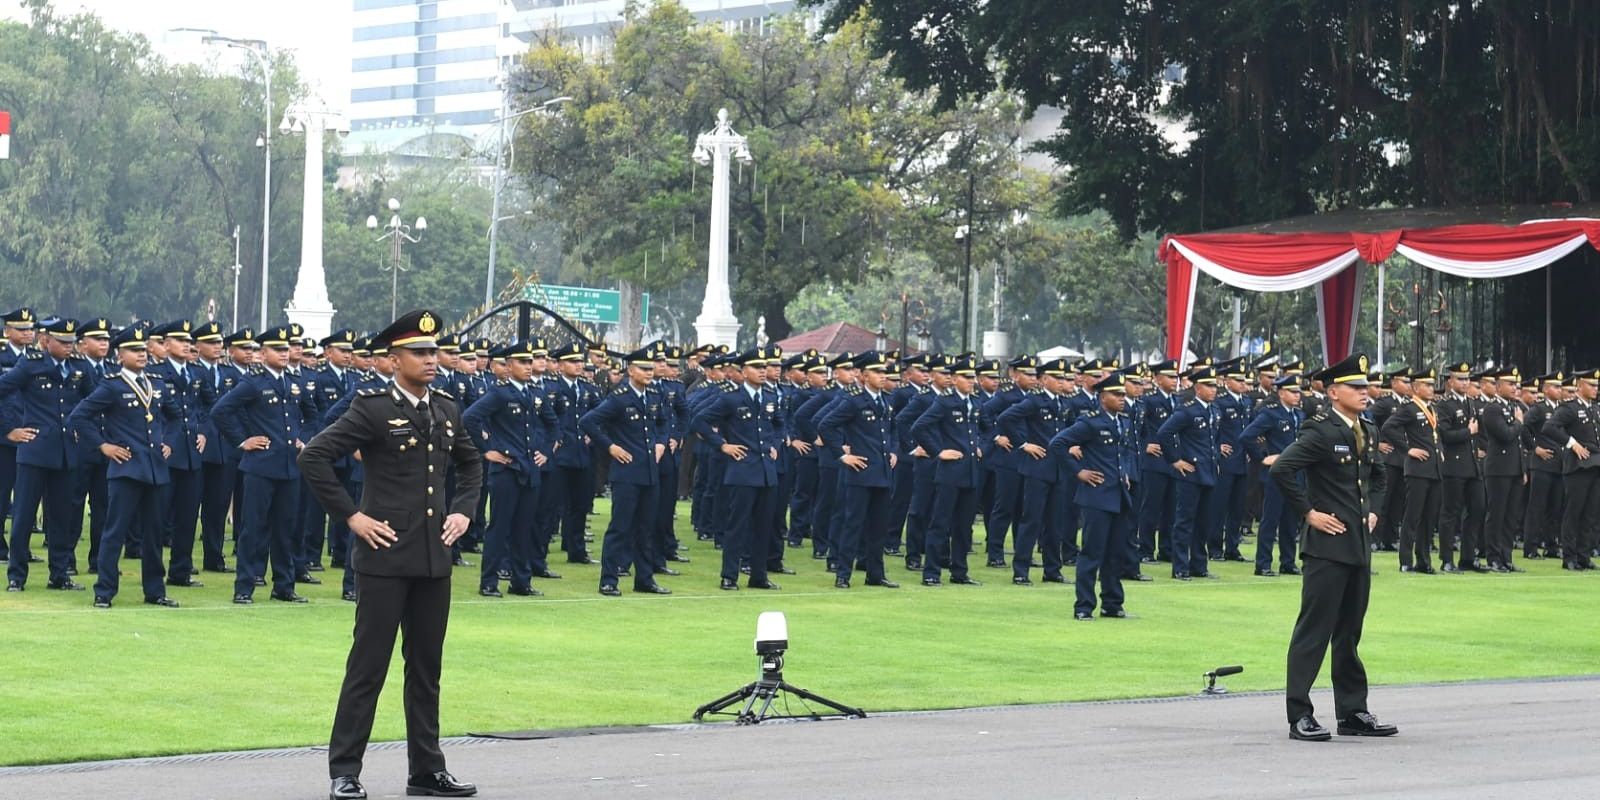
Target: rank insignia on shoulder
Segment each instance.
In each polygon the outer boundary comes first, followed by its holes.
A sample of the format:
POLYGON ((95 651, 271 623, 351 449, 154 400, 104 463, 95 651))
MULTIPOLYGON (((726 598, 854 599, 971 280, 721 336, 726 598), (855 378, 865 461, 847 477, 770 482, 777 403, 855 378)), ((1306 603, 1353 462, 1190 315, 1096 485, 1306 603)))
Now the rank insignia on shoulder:
POLYGON ((42 351, 36 350, 29 350, 24 357, 29 360, 40 360, 44 358, 46 354, 42 351))
POLYGON ((374 388, 361 388, 357 390, 357 395, 363 397, 373 397, 387 395, 386 389, 373 387, 374 388))
POLYGON ((1319 422, 1327 421, 1329 417, 1326 412, 1319 412, 1313 416, 1312 419, 1319 422))
POLYGON ((431 389, 432 393, 450 400, 454 400, 455 396, 444 390, 436 388, 431 389))

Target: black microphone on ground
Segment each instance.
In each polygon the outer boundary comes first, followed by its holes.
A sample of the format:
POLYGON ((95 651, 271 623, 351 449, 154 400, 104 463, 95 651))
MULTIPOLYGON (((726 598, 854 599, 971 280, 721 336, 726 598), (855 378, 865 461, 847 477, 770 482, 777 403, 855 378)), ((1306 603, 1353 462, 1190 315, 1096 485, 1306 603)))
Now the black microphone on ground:
POLYGON ((1205 695, 1223 695, 1229 691, 1224 687, 1218 686, 1216 682, 1218 678, 1239 674, 1244 671, 1244 667, 1239 665, 1219 667, 1203 675, 1206 685, 1200 694, 1205 695))

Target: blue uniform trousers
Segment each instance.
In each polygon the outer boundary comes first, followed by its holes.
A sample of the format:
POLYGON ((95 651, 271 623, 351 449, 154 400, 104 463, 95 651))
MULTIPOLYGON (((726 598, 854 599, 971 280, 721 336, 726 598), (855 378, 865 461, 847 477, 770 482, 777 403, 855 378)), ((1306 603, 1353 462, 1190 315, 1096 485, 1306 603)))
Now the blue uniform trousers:
POLYGON ((840 474, 839 463, 830 459, 819 462, 816 499, 813 509, 812 545, 814 558, 827 558, 832 565, 837 554, 834 544, 828 538, 828 525, 833 515, 834 506, 842 500, 839 496, 840 474))
POLYGON ((272 590, 275 594, 288 595, 294 592, 296 563, 293 551, 297 542, 300 478, 281 480, 243 473, 245 486, 242 516, 248 522, 242 534, 236 531, 236 564, 235 595, 253 596, 256 579, 265 577, 269 558, 272 574, 272 590))
POLYGON ((992 500, 985 517, 987 544, 987 557, 989 561, 1004 560, 1004 540, 1015 525, 1021 510, 1021 494, 1022 478, 1015 469, 996 468, 991 474, 992 500))
POLYGON ((1121 582, 1125 566, 1123 562, 1128 553, 1128 534, 1131 508, 1125 506, 1119 513, 1112 513, 1092 508, 1082 508, 1083 541, 1075 569, 1075 612, 1090 613, 1095 609, 1095 583, 1098 578, 1101 587, 1100 604, 1103 611, 1116 611, 1123 608, 1124 594, 1121 582))
POLYGON ((237 465, 225 462, 217 464, 206 464, 203 468, 203 483, 201 491, 200 521, 203 567, 209 570, 221 570, 225 568, 224 544, 225 534, 225 520, 231 497, 237 465))
POLYGON ((1274 482, 1269 480, 1264 486, 1263 501, 1263 513, 1257 540, 1255 564, 1257 570, 1266 570, 1272 567, 1274 545, 1279 547, 1279 572, 1295 566, 1300 525, 1289 505, 1274 482))
POLYGON ((1013 577, 1028 578, 1036 547, 1040 551, 1044 577, 1054 579, 1062 577, 1062 564, 1058 517, 1062 492, 1056 484, 1025 476, 1023 480, 1022 493, 1023 512, 1018 522, 1013 559, 1013 577))
POLYGON ((889 516, 887 523, 890 549, 899 549, 906 526, 914 488, 914 476, 915 466, 913 457, 901 454, 898 458, 892 472, 893 487, 891 493, 889 516))
POLYGON ((558 531, 562 550, 566 553, 568 562, 581 561, 589 557, 584 537, 587 513, 593 501, 593 477, 589 468, 557 466, 543 476, 544 483, 542 496, 547 507, 545 512, 560 524, 558 531))
MULTIPOLYGON (((119 559, 129 532, 142 529, 153 539, 159 536, 162 499, 161 487, 127 478, 108 479, 108 517, 100 554, 94 591, 96 598, 111 600, 118 593, 120 582, 119 559)), ((145 600, 165 596, 163 581, 165 573, 158 541, 153 541, 141 553, 141 582, 145 600)))
POLYGON ((1211 505, 1211 520, 1207 530, 1206 547, 1209 556, 1214 559, 1238 554, 1241 528, 1240 521, 1244 508, 1247 476, 1224 473, 1217 475, 1217 482, 1213 490, 1214 499, 1211 505))
POLYGON ((738 581, 741 560, 747 560, 750 568, 749 582, 758 585, 767 582, 769 555, 773 540, 771 525, 773 509, 777 504, 777 488, 728 485, 724 484, 719 492, 724 495, 730 517, 723 543, 721 578, 728 581, 738 581))
POLYGON ((935 484, 925 542, 924 579, 940 579, 942 569, 948 569, 952 579, 964 579, 968 577, 967 557, 971 548, 973 523, 979 503, 980 489, 976 487, 966 488, 935 484))
POLYGON ((677 541, 673 528, 677 500, 678 466, 676 457, 669 451, 658 463, 658 475, 660 490, 657 494, 652 543, 653 569, 658 571, 666 567, 668 555, 676 554, 677 541))
POLYGON ((178 583, 185 583, 194 573, 193 552, 200 507, 200 497, 204 478, 201 470, 190 470, 170 468, 170 482, 163 487, 166 506, 164 513, 170 532, 170 545, 168 579, 178 583))
POLYGON ((868 487, 846 484, 843 488, 841 498, 846 517, 837 548, 839 555, 834 571, 837 577, 848 580, 856 569, 864 570, 869 584, 884 581, 883 541, 887 530, 893 502, 892 488, 868 487))
POLYGON ((67 569, 72 557, 71 513, 73 509, 72 490, 76 483, 70 471, 65 469, 53 469, 27 464, 18 464, 12 506, 12 546, 8 553, 7 580, 25 584, 28 578, 30 549, 27 544, 40 507, 44 506, 45 540, 49 580, 54 583, 67 581, 67 569))
POLYGON ((935 470, 934 458, 911 457, 912 463, 911 491, 905 527, 905 550, 907 558, 922 558, 925 549, 934 492, 933 478, 935 470))
POLYGON ((812 536, 814 503, 818 487, 818 462, 816 458, 795 458, 792 473, 792 493, 789 497, 789 525, 786 539, 791 547, 800 547, 804 539, 812 536))
POLYGON ((1208 573, 1202 522, 1210 518, 1212 499, 1215 487, 1192 481, 1176 481, 1176 510, 1172 530, 1171 545, 1172 571, 1174 575, 1186 573, 1198 576, 1208 573))
POLYGON ((631 567, 635 589, 654 584, 650 542, 659 486, 615 482, 611 485, 612 517, 602 545, 601 586, 616 586, 623 571, 631 567))
POLYGON ((498 570, 509 569, 511 588, 521 589, 529 587, 534 569, 535 530, 539 519, 536 509, 539 487, 525 485, 519 478, 519 474, 511 470, 497 470, 488 475, 488 488, 494 513, 486 532, 480 567, 480 589, 498 588, 498 570))
POLYGON ((1172 531, 1174 526, 1176 493, 1174 486, 1175 479, 1169 469, 1141 470, 1141 483, 1144 488, 1139 511, 1138 528, 1139 550, 1142 557, 1170 560, 1172 531))

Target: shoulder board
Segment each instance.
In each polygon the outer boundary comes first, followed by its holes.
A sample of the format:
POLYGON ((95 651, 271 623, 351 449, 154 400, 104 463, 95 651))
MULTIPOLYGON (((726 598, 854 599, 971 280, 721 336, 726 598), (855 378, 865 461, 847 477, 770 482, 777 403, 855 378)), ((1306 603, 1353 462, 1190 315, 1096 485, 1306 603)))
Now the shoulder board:
POLYGON ((379 387, 373 387, 369 388, 358 388, 355 393, 360 397, 378 397, 387 395, 386 389, 379 387))
POLYGON ((1192 398, 1185 401, 1183 405, 1186 407, 1190 406, 1195 405, 1199 402, 1197 399, 1192 398))
POLYGON ((1311 421, 1322 422, 1327 422, 1330 418, 1326 412, 1319 412, 1313 416, 1311 421))
POLYGON ((854 396, 862 394, 864 391, 860 384, 852 384, 844 388, 847 394, 854 396))
POLYGON ((431 394, 440 396, 446 399, 455 400, 455 396, 446 391, 438 388, 431 388, 431 394))
POLYGON ((28 350, 23 358, 30 360, 40 360, 46 357, 42 351, 34 350, 28 350))
POLYGON ((1099 410, 1094 410, 1082 415, 1083 418, 1089 418, 1101 416, 1102 412, 1099 410))
POLYGON ((265 374, 265 371, 263 367, 252 365, 248 371, 248 374, 254 375, 258 375, 265 374))
POLYGON ((737 390, 738 386, 737 388, 734 384, 729 383, 722 386, 722 391, 726 393, 731 393, 737 390))
POLYGON ((611 394, 614 396, 623 396, 627 394, 627 390, 626 386, 620 386, 612 390, 611 394))

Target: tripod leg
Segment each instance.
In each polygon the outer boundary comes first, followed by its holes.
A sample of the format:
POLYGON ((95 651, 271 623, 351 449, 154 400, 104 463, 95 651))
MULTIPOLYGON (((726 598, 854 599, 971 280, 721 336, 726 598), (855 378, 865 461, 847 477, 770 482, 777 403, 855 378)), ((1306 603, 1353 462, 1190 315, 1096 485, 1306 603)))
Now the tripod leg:
POLYGON ((846 716, 861 718, 867 717, 863 709, 848 707, 806 690, 791 685, 787 683, 781 683, 778 688, 802 699, 814 702, 832 709, 846 716))
POLYGON ((717 713, 750 697, 754 694, 757 684, 752 683, 697 708, 693 716, 694 721, 701 721, 704 715, 711 713, 717 713))

